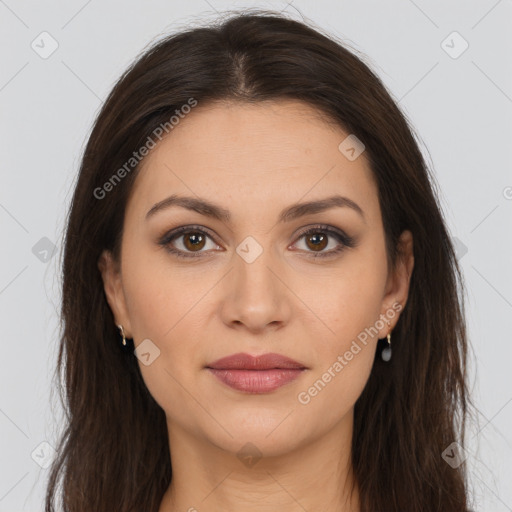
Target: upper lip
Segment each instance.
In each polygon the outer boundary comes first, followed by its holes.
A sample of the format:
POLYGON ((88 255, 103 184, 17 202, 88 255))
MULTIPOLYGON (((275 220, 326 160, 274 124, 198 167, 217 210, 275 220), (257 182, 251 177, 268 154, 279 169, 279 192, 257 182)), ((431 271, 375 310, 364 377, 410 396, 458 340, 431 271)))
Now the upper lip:
POLYGON ((237 353, 220 359, 205 366, 208 368, 220 370, 230 370, 234 369, 243 370, 257 370, 280 369, 305 369, 305 366, 298 362, 285 356, 275 353, 269 353, 257 356, 253 356, 245 353, 237 353))

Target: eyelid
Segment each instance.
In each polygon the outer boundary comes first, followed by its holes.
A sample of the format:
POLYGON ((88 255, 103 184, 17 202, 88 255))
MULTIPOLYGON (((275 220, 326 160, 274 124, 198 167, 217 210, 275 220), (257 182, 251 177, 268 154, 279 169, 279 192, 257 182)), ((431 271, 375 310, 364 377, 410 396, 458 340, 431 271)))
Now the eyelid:
POLYGON ((160 243, 168 242, 174 238, 180 235, 192 232, 201 232, 207 235, 214 240, 217 245, 220 245, 216 239, 216 235, 208 228, 204 226, 200 225, 186 225, 167 231, 160 239, 160 243))
POLYGON ((318 231, 323 231, 328 233, 335 234, 348 239, 350 237, 341 230, 333 226, 325 224, 313 224, 304 227, 300 229, 298 233, 294 237, 299 238, 311 232, 318 231))

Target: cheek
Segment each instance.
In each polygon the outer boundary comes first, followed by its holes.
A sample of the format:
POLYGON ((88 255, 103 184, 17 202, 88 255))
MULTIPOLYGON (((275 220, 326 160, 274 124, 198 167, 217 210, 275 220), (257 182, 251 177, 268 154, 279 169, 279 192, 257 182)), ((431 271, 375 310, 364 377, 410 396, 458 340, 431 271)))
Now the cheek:
POLYGON ((381 258, 373 257, 376 253, 369 250, 361 251, 350 254, 337 265, 321 273, 317 272, 314 276, 304 274, 297 279, 295 290, 303 302, 316 318, 317 332, 325 342, 322 346, 331 347, 331 352, 348 349, 352 339, 364 339, 365 335, 379 318, 384 290, 386 269, 381 258))
POLYGON ((386 274, 385 259, 377 250, 368 248, 352 254, 343 260, 338 268, 316 282, 322 283, 322 291, 314 294, 306 282, 299 292, 305 303, 309 305, 320 321, 304 326, 312 340, 321 340, 315 344, 316 364, 298 398, 299 405, 306 407, 305 413, 322 415, 327 424, 334 423, 354 405, 364 388, 372 369, 378 337, 380 314, 386 274))
POLYGON ((136 346, 148 338, 156 348, 150 348, 158 355, 147 365, 140 359, 138 363, 144 381, 150 393, 154 399, 166 413, 172 412, 174 418, 186 423, 187 418, 199 413, 194 409, 194 401, 190 399, 195 375, 202 362, 201 344, 205 344, 204 335, 204 326, 193 320, 200 318, 204 321, 208 304, 208 296, 202 297, 215 282, 209 283, 188 273, 178 271, 169 264, 165 264, 165 256, 152 257, 148 255, 144 257, 132 255, 123 262, 123 280, 129 315, 136 346))
POLYGON ((187 400, 187 394, 180 384, 190 387, 198 371, 204 366, 206 354, 205 349, 211 341, 205 338, 212 333, 206 328, 215 309, 211 302, 213 294, 208 292, 214 288, 219 276, 213 272, 199 272, 193 268, 179 267, 171 262, 163 251, 153 254, 148 253, 138 255, 134 253, 123 262, 126 273, 125 293, 134 337, 137 346, 142 340, 149 339, 157 348, 158 357, 149 367, 139 362, 139 367, 150 392, 158 403, 165 401, 167 410, 175 410, 174 406, 182 407, 183 400, 187 400))
POLYGON ((304 423, 320 423, 323 429, 328 430, 349 413, 360 396, 369 378, 373 364, 374 352, 370 346, 361 346, 359 351, 351 356, 352 360, 348 361, 343 354, 340 360, 333 358, 320 372, 315 372, 298 393, 296 398, 298 405, 298 412, 304 423))
MULTIPOLYGON (((123 262, 123 284, 125 291, 127 307, 135 336, 140 339, 148 338, 163 341, 172 336, 181 323, 189 321, 194 315, 195 307, 202 301, 202 297, 213 284, 214 280, 209 284, 209 279, 204 273, 200 275, 191 268, 184 270, 176 265, 162 248, 157 251, 151 250, 128 250, 131 244, 127 241, 126 256, 123 262)), ((132 244, 136 249, 136 244, 132 244)))

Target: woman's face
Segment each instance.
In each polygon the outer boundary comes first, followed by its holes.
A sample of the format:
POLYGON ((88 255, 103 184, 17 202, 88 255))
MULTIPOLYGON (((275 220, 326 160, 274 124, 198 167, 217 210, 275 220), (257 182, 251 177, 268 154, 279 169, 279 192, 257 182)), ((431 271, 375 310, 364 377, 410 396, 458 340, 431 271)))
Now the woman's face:
POLYGON ((384 234, 376 187, 363 152, 348 139, 349 134, 325 122, 313 108, 300 102, 286 101, 251 105, 217 103, 207 107, 197 106, 146 156, 127 205, 121 251, 121 269, 118 273, 107 252, 100 261, 107 297, 115 317, 138 348, 138 363, 150 393, 165 412, 171 434, 184 431, 198 440, 234 453, 249 441, 266 455, 278 455, 305 445, 343 425, 351 425, 353 408, 370 375, 378 337, 383 339, 396 324, 400 309, 405 305, 413 262, 411 234, 404 231, 404 261, 393 274, 387 264, 384 234), (241 353, 257 356, 273 352, 296 361, 300 369, 291 369, 275 358, 263 369, 209 369, 218 359, 241 353), (190 199, 188 203, 160 204, 171 196, 190 199), (184 226, 188 231, 171 236, 173 231, 184 226), (321 205, 299 206, 326 200, 321 205), (335 196, 347 198, 328 201, 335 196), (203 201, 214 207, 200 206, 203 201))

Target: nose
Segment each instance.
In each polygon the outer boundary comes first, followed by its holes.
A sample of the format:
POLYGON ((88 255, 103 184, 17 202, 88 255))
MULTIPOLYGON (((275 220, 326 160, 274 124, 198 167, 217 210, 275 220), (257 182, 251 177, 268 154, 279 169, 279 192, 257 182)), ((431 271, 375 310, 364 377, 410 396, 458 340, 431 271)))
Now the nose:
POLYGON ((287 286, 283 262, 271 254, 271 250, 264 250, 254 261, 249 262, 238 254, 234 255, 233 263, 234 267, 229 274, 223 288, 223 296, 220 314, 224 323, 232 328, 249 331, 254 334, 281 328, 288 323, 291 315, 292 307, 291 302, 293 295, 287 286))

